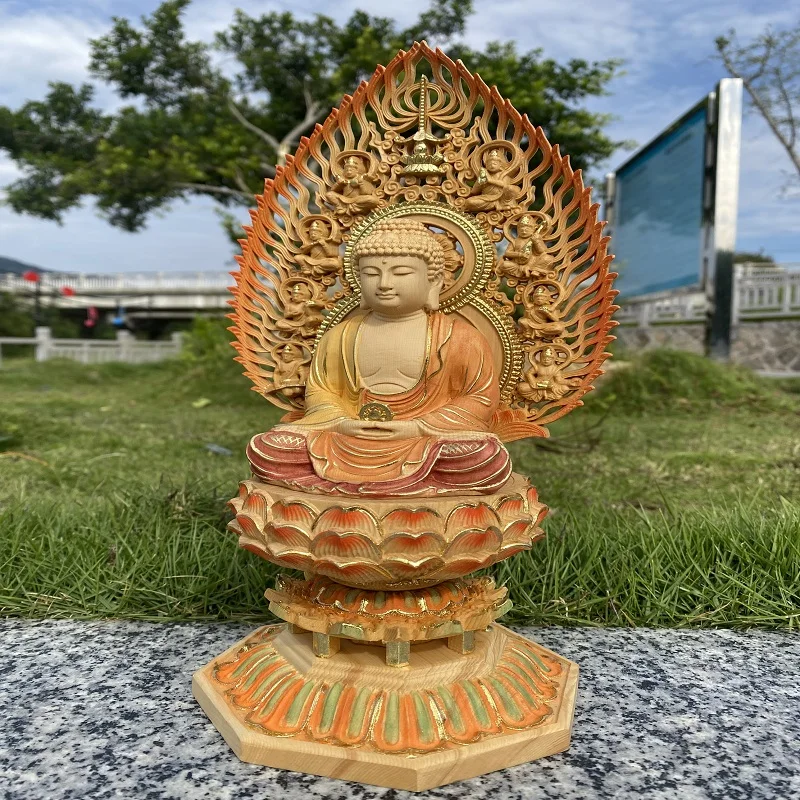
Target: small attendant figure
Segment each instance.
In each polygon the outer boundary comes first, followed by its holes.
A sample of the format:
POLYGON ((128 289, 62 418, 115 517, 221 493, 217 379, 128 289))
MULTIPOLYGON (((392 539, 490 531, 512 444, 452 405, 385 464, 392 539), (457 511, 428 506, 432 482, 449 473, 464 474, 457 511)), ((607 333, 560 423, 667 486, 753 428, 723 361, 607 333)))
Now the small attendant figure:
POLYGON ((531 367, 523 373, 523 379, 517 386, 518 393, 527 400, 534 402, 539 402, 545 400, 557 400, 566 394, 572 387, 571 382, 563 374, 563 361, 557 361, 554 349, 549 346, 542 351, 538 362, 535 357, 531 357, 531 367))
POLYGON ((339 246, 332 236, 331 226, 323 219, 316 217, 311 219, 310 223, 305 219, 301 225, 301 233, 307 240, 301 245, 300 252, 296 257, 296 262, 307 270, 315 278, 338 274, 342 263, 339 256, 339 246))
POLYGON ((520 279, 535 277, 554 277, 553 269, 554 259, 548 252, 542 234, 547 222, 541 220, 538 225, 534 225, 532 217, 527 214, 520 218, 517 224, 517 234, 506 250, 498 266, 498 273, 505 276, 520 279))
POLYGON ((315 299, 313 287, 306 281, 301 278, 286 282, 281 288, 281 294, 284 301, 284 318, 276 321, 275 325, 280 330, 292 334, 297 333, 303 338, 312 338, 323 321, 323 317, 321 312, 322 304, 315 299))
POLYGON ((286 344, 275 347, 272 352, 275 363, 273 374, 273 379, 276 389, 280 389, 285 396, 289 398, 301 397, 304 393, 308 369, 302 347, 292 342, 287 342, 286 344))
POLYGON ((464 201, 464 210, 474 213, 481 211, 495 211, 510 207, 515 202, 517 192, 508 177, 510 166, 503 150, 495 148, 484 153, 482 160, 483 165, 479 172, 478 177, 470 191, 470 195, 464 201))
POLYGON ((342 176, 330 191, 325 194, 323 199, 332 206, 336 213, 342 215, 354 215, 367 213, 378 207, 381 201, 377 194, 377 188, 374 182, 374 177, 368 173, 369 157, 361 153, 353 153, 349 154, 345 152, 339 155, 339 161, 342 171, 342 176))
POLYGON ((557 287, 550 284, 540 284, 535 286, 533 293, 528 292, 529 302, 525 304, 525 313, 518 323, 523 341, 551 340, 562 336, 566 325, 561 321, 553 306, 558 300, 559 295, 557 287))

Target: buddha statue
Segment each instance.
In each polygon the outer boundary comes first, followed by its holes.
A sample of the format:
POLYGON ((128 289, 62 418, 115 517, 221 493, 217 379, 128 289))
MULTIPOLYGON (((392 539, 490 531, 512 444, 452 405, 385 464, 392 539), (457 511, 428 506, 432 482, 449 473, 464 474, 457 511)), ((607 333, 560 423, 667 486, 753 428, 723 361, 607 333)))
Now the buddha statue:
POLYGON ((379 497, 495 493, 511 476, 510 456, 490 427, 501 398, 490 345, 473 325, 460 316, 437 311, 444 277, 444 253, 438 239, 420 222, 407 219, 383 220, 355 244, 354 256, 362 294, 361 308, 322 335, 314 354, 306 386, 306 410, 302 418, 282 424, 253 438, 246 451, 254 475, 265 482, 318 493, 379 497))

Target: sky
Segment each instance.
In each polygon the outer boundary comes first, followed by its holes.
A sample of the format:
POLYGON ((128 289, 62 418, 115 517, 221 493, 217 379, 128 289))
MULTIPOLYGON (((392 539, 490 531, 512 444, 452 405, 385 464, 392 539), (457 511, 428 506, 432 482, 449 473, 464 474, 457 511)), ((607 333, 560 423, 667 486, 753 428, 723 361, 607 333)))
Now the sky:
MULTIPOLYGON (((606 132, 615 140, 633 140, 642 146, 714 88, 725 72, 713 58, 714 38, 734 26, 744 38, 771 26, 783 27, 797 21, 797 12, 784 0, 674 0, 666 4, 642 0, 563 0, 558 3, 539 0, 477 0, 464 40, 478 49, 493 40, 514 40, 520 52, 539 47, 554 60, 623 58, 625 74, 610 84, 608 96, 590 99, 589 108, 615 115, 606 132)), ((134 235, 113 228, 98 216, 90 203, 65 215, 63 225, 21 216, 0 205, 0 255, 50 269, 74 272, 205 271, 233 268, 233 248, 222 231, 212 200, 178 201, 171 209, 150 220, 145 230, 134 235)), ((158 0, 0 0, 0 105, 16 108, 28 99, 41 99, 51 81, 87 82, 88 40, 108 32, 112 15, 136 19, 159 6, 158 0)), ((784 192, 791 167, 789 159, 755 111, 746 111, 743 123, 737 250, 764 251, 780 262, 800 262, 800 196, 784 192)), ((246 4, 228 0, 194 0, 184 18, 189 37, 210 41, 216 31, 226 28, 239 5, 252 16, 269 11, 291 10, 305 18, 322 11, 343 23, 357 7, 375 14, 387 14, 385 0, 349 0, 332 4, 314 0, 250 0, 246 4)), ((428 5, 427 0, 406 0, 391 9, 401 25, 411 24, 428 5)), ((620 150, 591 174, 595 179, 622 163, 634 150, 620 150)), ((0 150, 0 188, 21 174, 0 150)), ((97 104, 106 109, 121 105, 108 87, 98 85, 97 104)))

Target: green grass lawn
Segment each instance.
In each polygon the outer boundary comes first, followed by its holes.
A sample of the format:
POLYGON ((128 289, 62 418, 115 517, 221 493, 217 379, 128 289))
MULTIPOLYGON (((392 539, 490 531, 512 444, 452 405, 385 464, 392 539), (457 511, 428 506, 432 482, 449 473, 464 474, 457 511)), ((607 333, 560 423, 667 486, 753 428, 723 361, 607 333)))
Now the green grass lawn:
MULTIPOLYGON (((516 470, 529 476, 553 511, 545 524, 547 539, 497 567, 492 572, 509 586, 515 607, 507 619, 514 622, 628 625, 800 627, 800 396, 797 383, 771 384, 692 356, 662 352, 610 377, 586 405, 552 427, 552 438, 539 447, 529 441, 511 444, 516 470)), ((274 424, 280 413, 252 392, 232 361, 216 360, 149 365, 88 367, 68 362, 5 362, 0 377, 0 614, 36 617, 117 617, 147 619, 196 619, 263 618, 267 613, 263 593, 277 569, 237 547, 235 538, 225 532, 227 500, 248 472, 243 452, 249 436, 274 424), (207 443, 230 449, 231 457, 209 451, 207 443)))

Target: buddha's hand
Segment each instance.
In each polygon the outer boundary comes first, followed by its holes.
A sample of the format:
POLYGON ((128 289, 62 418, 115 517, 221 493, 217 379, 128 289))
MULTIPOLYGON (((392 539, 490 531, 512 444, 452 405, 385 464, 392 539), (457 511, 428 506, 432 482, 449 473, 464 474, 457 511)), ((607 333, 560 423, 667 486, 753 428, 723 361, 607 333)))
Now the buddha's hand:
POLYGON ((378 439, 404 439, 417 438, 425 434, 421 423, 415 420, 369 421, 357 419, 349 419, 340 421, 335 430, 339 433, 357 438, 378 439))

